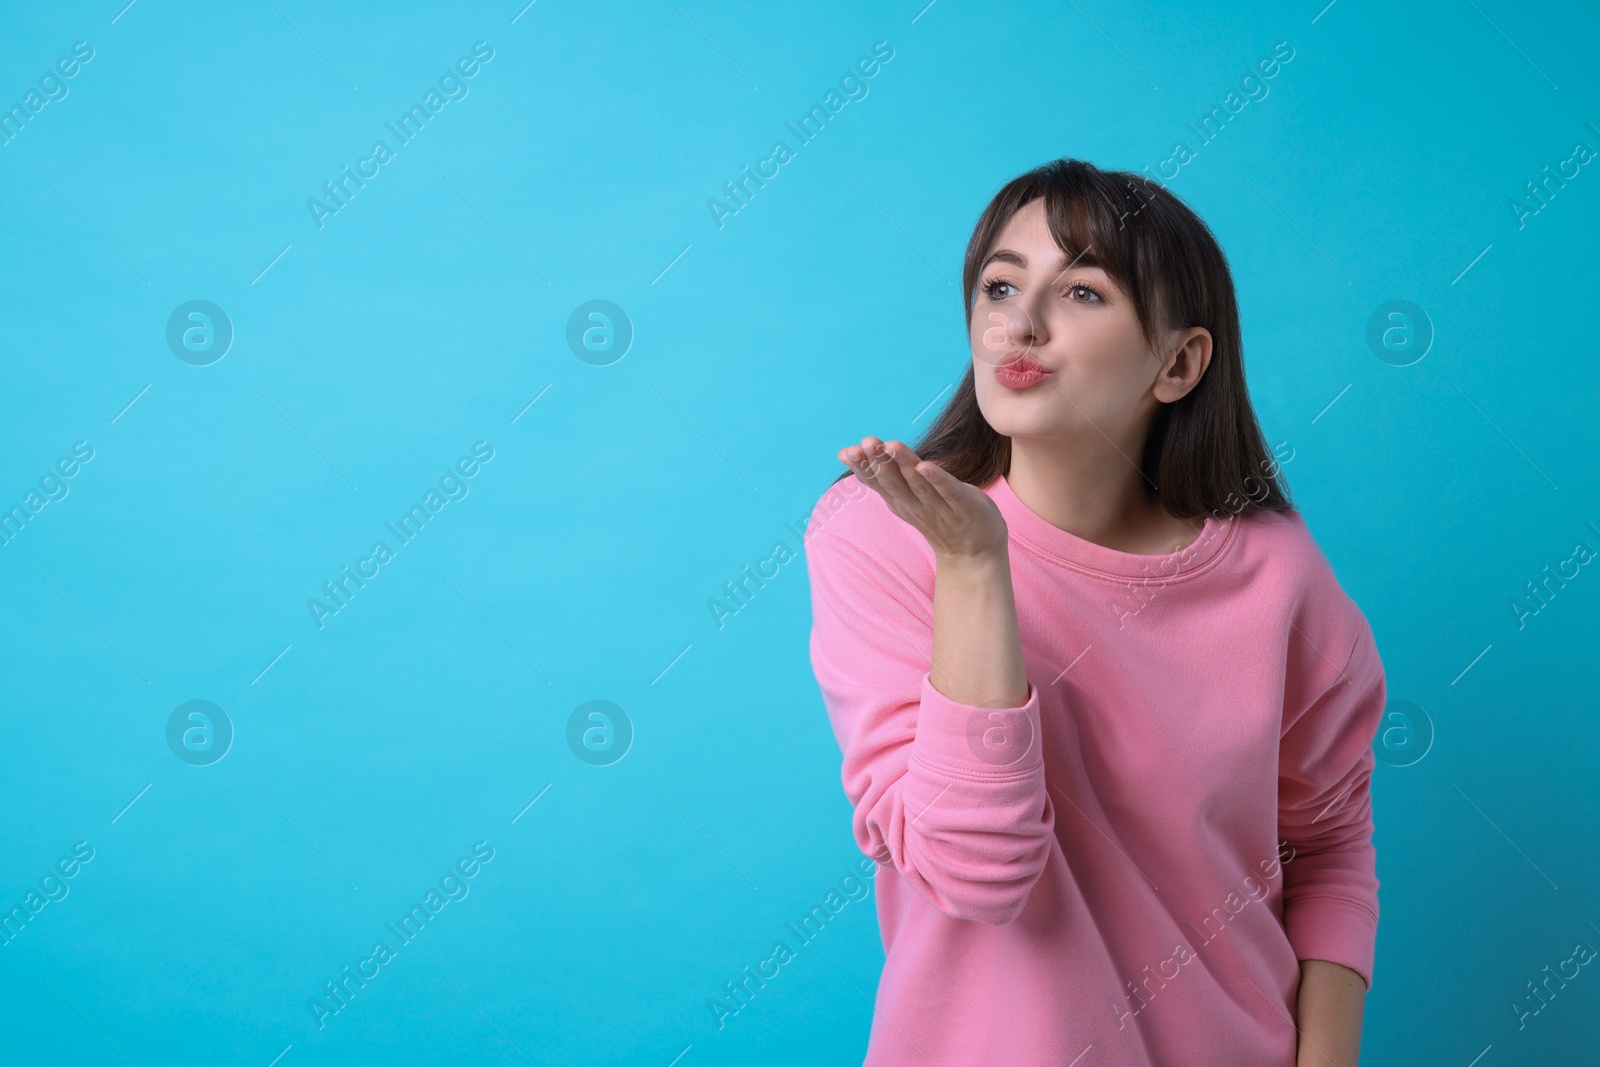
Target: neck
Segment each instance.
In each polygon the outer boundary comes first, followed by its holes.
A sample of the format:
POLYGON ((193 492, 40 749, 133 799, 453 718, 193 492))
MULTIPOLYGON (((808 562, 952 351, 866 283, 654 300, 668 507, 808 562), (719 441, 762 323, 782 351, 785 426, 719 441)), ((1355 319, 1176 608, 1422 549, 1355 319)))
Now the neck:
POLYGON ((1138 467, 1140 445, 1112 441, 1097 433, 1093 439, 1051 440, 1017 437, 1012 439, 1010 468, 1006 478, 1017 498, 1036 514, 1053 525, 1092 543, 1132 552, 1170 534, 1174 520, 1162 506, 1138 467))

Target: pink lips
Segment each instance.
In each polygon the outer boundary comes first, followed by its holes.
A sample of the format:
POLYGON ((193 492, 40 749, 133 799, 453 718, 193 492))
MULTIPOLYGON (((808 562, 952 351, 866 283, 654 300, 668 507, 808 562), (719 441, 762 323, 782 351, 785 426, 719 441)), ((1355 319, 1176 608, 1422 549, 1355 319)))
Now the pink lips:
POLYGON ((1038 384, 1048 377, 1051 371, 1036 359, 1025 352, 1012 352, 1007 355, 995 369, 996 380, 1008 389, 1019 390, 1026 389, 1038 384))

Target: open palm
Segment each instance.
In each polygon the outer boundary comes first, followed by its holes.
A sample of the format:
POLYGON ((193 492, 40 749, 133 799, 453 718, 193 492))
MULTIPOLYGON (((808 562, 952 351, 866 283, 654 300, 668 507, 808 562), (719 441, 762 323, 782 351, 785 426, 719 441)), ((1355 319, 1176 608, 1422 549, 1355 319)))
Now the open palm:
POLYGON ((1007 526, 997 506, 983 490, 957 479, 933 461, 922 461, 910 447, 894 439, 886 443, 869 435, 857 446, 847 446, 838 452, 839 459, 851 468, 861 482, 878 492, 892 512, 921 532, 938 555, 950 558, 1004 554, 1007 544, 1007 526))

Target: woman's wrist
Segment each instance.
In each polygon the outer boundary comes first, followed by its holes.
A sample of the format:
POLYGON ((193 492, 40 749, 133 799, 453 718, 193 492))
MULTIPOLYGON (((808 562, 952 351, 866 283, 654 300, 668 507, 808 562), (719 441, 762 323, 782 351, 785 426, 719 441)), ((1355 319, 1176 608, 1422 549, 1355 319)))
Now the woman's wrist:
POLYGON ((1008 557, 1002 553, 980 553, 969 555, 938 555, 934 595, 934 628, 931 673, 935 687, 948 698, 976 706, 1008 708, 1022 706, 1030 695, 1021 652, 1016 608, 1008 557))
POLYGON ((934 554, 937 573, 953 573, 960 572, 983 573, 999 569, 1009 575, 1009 550, 1005 547, 997 549, 990 549, 973 552, 955 552, 935 550, 934 554))

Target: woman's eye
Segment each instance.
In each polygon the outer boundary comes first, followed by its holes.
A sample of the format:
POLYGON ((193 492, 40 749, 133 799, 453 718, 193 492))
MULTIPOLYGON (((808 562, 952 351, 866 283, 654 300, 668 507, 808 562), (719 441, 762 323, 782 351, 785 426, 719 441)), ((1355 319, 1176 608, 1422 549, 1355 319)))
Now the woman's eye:
MULTIPOLYGON (((1064 296, 1073 302, 1090 303, 1103 302, 1103 296, 1089 284, 1077 283, 1065 289, 1064 296), (1074 295, 1079 293, 1085 294, 1080 297, 1074 295)), ((990 300, 1000 300, 1015 295, 1015 287, 1009 282, 999 279, 992 279, 980 285, 982 291, 990 300)))

